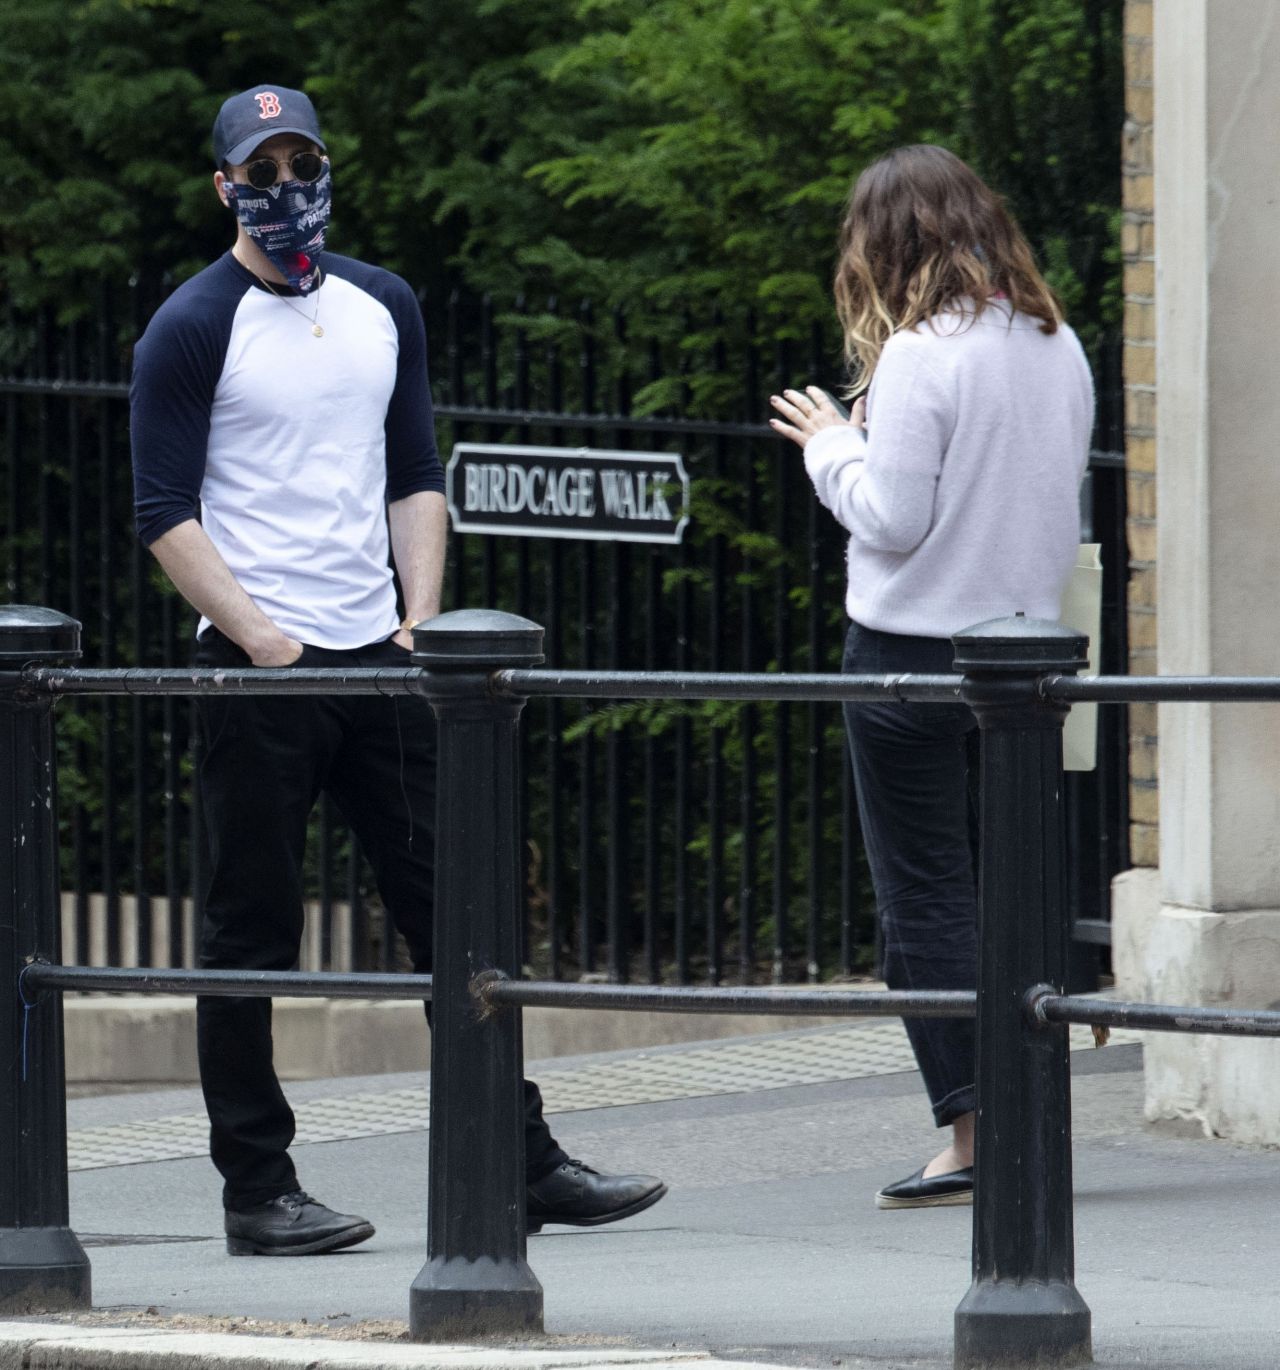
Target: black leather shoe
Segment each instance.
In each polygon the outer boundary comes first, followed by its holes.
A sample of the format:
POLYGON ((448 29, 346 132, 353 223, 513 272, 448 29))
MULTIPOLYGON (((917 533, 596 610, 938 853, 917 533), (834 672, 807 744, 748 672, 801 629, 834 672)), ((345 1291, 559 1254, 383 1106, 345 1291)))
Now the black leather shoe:
POLYGON ((365 1218, 335 1213, 300 1190, 276 1198, 243 1211, 226 1211, 225 1216, 226 1246, 229 1255, 298 1256, 333 1251, 359 1243, 374 1235, 375 1228, 365 1218))
POLYGON ((527 1188, 527 1232, 536 1233, 547 1223, 587 1226, 606 1224, 637 1214, 659 1201, 667 1192, 667 1186, 658 1178, 647 1175, 603 1175, 577 1160, 567 1160, 550 1173, 527 1188))
POLYGON ((877 1207, 884 1209, 971 1205, 973 1201, 973 1167, 924 1178, 922 1167, 911 1176, 879 1191, 875 1197, 877 1207))

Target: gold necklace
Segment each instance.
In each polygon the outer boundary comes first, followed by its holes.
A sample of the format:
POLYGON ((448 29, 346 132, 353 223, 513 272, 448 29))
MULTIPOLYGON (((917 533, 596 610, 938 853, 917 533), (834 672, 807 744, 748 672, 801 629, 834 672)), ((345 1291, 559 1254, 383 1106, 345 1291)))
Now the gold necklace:
POLYGON ((288 305, 292 310, 310 323, 313 336, 319 338, 324 337, 324 331, 318 322, 318 317, 320 305, 319 290, 324 281, 322 272, 316 286, 317 295, 314 315, 309 318, 304 311, 294 304, 291 298, 283 294, 269 281, 253 273, 258 280, 274 295, 288 305))

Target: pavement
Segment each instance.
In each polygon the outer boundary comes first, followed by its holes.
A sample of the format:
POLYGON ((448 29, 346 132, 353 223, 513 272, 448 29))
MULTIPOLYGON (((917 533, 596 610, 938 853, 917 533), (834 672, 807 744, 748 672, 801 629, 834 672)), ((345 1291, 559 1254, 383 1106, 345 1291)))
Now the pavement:
MULTIPOLYGON (((655 1171, 669 1181, 671 1194, 649 1211, 603 1229, 550 1228, 528 1240, 528 1260, 544 1287, 546 1337, 452 1348, 407 1342, 408 1287, 425 1260, 426 1145, 424 1077, 392 1075, 312 1081, 289 1086, 301 1122, 296 1154, 302 1184, 328 1204, 370 1217, 378 1235, 354 1250, 309 1260, 230 1260, 222 1247, 218 1181, 204 1153, 205 1127, 198 1091, 174 1090, 83 1098, 69 1103, 72 1222, 93 1261, 94 1314, 0 1322, 0 1370, 41 1368, 340 1366, 527 1370, 678 1365, 704 1370, 740 1363, 867 1370, 940 1370, 951 1365, 953 1313, 969 1284, 971 1209, 880 1212, 872 1202, 876 1188, 915 1169, 938 1145, 900 1023, 877 1021, 730 1040, 531 1063, 565 1148, 602 1169, 655 1171)), ((1142 1120, 1141 1043, 1121 1032, 1102 1050, 1073 1029, 1077 1285, 1092 1310, 1095 1361, 1113 1369, 1270 1370, 1279 1364, 1280 1156, 1215 1140, 1142 1120)))

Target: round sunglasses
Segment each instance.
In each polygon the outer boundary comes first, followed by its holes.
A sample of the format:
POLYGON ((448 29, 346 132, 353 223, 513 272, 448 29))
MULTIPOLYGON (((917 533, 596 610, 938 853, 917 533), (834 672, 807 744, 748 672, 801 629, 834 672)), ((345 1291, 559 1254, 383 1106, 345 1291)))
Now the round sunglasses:
POLYGON ((256 190, 266 190, 276 184, 278 167, 288 166, 293 179, 307 185, 317 180, 323 172, 325 160, 321 155, 308 151, 300 151, 285 161, 268 158, 255 159, 244 167, 247 182, 256 190))

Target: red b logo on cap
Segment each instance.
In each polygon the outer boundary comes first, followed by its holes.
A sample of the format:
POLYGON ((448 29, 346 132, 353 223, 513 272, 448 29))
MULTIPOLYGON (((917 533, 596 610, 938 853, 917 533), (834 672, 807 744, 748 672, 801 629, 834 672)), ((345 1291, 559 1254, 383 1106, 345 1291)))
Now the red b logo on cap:
POLYGON ((259 118, 264 119, 274 118, 281 114, 281 108, 278 96, 270 91, 257 94, 255 98, 259 104, 261 112, 259 118))

